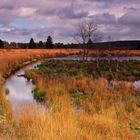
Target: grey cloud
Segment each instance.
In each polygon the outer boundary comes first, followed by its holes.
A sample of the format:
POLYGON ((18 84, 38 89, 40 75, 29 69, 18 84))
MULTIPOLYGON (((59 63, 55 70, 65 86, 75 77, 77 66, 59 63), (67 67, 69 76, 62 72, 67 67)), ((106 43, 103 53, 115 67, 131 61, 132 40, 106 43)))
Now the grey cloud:
POLYGON ((116 19, 115 15, 113 15, 108 13, 104 13, 102 14, 97 14, 93 16, 90 16, 90 18, 96 22, 98 24, 105 24, 103 25, 110 24, 116 24, 116 19))
POLYGON ((1 30, 1 34, 6 34, 17 35, 21 35, 23 36, 26 35, 24 36, 29 35, 33 32, 31 30, 23 29, 14 28, 8 27, 7 29, 3 30, 1 30))
POLYGON ((126 9, 129 11, 127 12, 122 16, 118 19, 118 23, 124 25, 128 26, 132 26, 139 27, 140 29, 140 10, 138 9, 132 8, 128 8, 130 9, 126 9))
POLYGON ((77 19, 84 18, 88 16, 88 12, 84 11, 68 10, 64 9, 60 11, 59 10, 59 14, 61 18, 65 18, 68 19, 66 18, 71 19, 77 19))
POLYGON ((34 34, 38 39, 45 39, 48 34, 52 34, 54 36, 58 37, 62 37, 66 39, 73 36, 73 33, 75 33, 75 25, 79 23, 82 20, 87 19, 94 20, 98 24, 102 26, 101 31, 106 34, 108 33, 114 35, 117 39, 126 37, 127 38, 140 37, 140 33, 138 33, 140 26, 140 11, 137 9, 140 9, 140 5, 139 0, 59 0, 61 1, 55 0, 50 1, 46 0, 23 0, 25 1, 17 0, 0 0, 0 18, 0 31, 2 35, 6 37, 10 35, 15 37, 21 36, 21 38, 29 37, 34 34), (19 21, 23 21, 24 19, 26 23, 26 21, 32 25, 32 29, 25 29, 24 24, 19 25, 19 21), (14 26, 8 30, 1 30, 4 26, 4 25, 8 26, 13 25, 14 22, 14 26), (26 8, 30 9, 31 8, 36 10, 33 13, 27 14, 26 8), (23 8, 22 15, 19 11, 23 8), (45 28, 41 28, 42 25, 45 28), (120 6, 122 9, 121 11, 120 6))

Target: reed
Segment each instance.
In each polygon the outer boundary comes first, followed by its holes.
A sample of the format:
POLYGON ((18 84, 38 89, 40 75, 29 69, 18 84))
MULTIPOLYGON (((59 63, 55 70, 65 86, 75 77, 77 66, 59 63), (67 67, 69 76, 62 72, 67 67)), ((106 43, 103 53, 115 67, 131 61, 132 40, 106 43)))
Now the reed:
MULTIPOLYGON (((0 94, 0 112, 3 117, 2 120, 0 117, 0 139, 5 140, 33 140, 31 139, 38 140, 101 140, 105 139, 110 140, 133 140, 131 139, 140 140, 140 124, 139 91, 135 89, 132 85, 128 85, 120 83, 118 84, 115 83, 111 89, 108 85, 105 79, 101 78, 97 80, 93 79, 93 77, 80 74, 76 76, 60 75, 49 75, 45 77, 40 74, 36 73, 33 76, 37 89, 43 91, 44 97, 44 103, 45 108, 43 107, 38 111, 35 107, 30 105, 26 105, 22 107, 16 112, 16 116, 14 120, 11 119, 11 108, 9 103, 5 97, 3 86, 4 79, 1 76, 0 83, 1 81, 0 94)), ((18 65, 23 62, 29 60, 39 57, 51 56, 55 56, 59 54, 59 51, 49 50, 45 52, 38 50, 35 51, 31 50, 13 50, 9 51, 3 50, 0 55, 0 71, 3 72, 11 70, 18 65), (7 58, 3 57, 7 55, 7 58)), ((72 52, 69 50, 62 53, 65 54, 72 52)), ((73 54, 78 53, 78 52, 73 52, 73 54)))
POLYGON ((118 89, 113 93, 107 88, 106 80, 101 78, 97 81, 90 77, 86 77, 81 75, 77 77, 71 77, 65 75, 61 76, 55 76, 55 78, 50 76, 43 81, 47 84, 40 88, 45 90, 45 105, 48 109, 47 112, 43 110, 39 113, 32 107, 27 106, 19 111, 20 113, 15 122, 17 126, 14 130, 16 135, 16 139, 20 139, 55 140, 62 140, 66 139, 71 140, 78 140, 76 139, 85 140, 100 140, 104 139, 111 140, 129 140, 134 139, 139 140, 140 138, 139 134, 140 130, 140 121, 139 116, 140 112, 140 108, 136 106, 135 102, 136 96, 136 91, 131 85, 128 89, 128 85, 114 85, 114 89, 118 89), (70 94, 72 89, 78 89, 82 88, 86 95, 85 99, 80 98, 81 101, 80 104, 75 104, 70 94), (131 97, 128 100, 127 97, 131 97))

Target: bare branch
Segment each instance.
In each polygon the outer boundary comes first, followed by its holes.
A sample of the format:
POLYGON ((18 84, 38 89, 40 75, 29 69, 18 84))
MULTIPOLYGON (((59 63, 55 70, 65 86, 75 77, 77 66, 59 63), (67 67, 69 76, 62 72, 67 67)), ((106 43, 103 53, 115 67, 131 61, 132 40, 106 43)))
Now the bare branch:
POLYGON ((86 59, 89 53, 89 49, 93 46, 92 45, 88 43, 91 42, 95 43, 100 40, 101 40, 101 36, 98 31, 98 25, 94 23, 96 22, 91 21, 93 22, 89 22, 85 21, 85 22, 80 23, 78 26, 77 32, 75 38, 76 41, 82 44, 83 50, 83 61, 85 56, 86 56, 86 59))

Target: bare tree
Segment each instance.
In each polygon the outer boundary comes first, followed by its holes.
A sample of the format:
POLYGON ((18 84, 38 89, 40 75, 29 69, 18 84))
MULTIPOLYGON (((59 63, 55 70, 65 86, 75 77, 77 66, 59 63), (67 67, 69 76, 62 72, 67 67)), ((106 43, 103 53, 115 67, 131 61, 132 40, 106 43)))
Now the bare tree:
POLYGON ((98 25, 96 24, 92 21, 89 22, 85 21, 83 22, 78 25, 78 29, 75 37, 76 41, 82 44, 83 52, 83 60, 87 60, 87 59, 89 55, 89 51, 90 49, 93 45, 93 44, 97 42, 98 38, 97 36, 98 32, 98 25))

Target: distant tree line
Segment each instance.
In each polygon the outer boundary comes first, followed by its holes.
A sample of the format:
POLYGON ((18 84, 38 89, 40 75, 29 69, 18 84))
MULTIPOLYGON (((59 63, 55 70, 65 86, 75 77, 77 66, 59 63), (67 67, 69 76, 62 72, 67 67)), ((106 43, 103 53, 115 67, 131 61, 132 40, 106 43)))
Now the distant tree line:
POLYGON ((139 51, 140 49, 140 43, 139 41, 137 48, 139 51))
POLYGON ((1 39, 0 42, 0 48, 4 48, 4 43, 1 39))
POLYGON ((39 48, 46 49, 44 48, 49 49, 53 49, 54 46, 53 41, 51 36, 48 36, 48 37, 45 43, 44 43, 41 41, 38 42, 40 43, 35 43, 33 38, 31 38, 29 43, 28 48, 33 49, 39 48))
MULTIPOLYGON (((46 38, 46 42, 40 41, 38 43, 33 40, 35 39, 31 38, 29 42, 30 43, 17 43, 13 42, 9 43, 5 41, 2 41, 0 38, 0 49, 4 49, 2 48, 9 49, 29 49, 27 48, 32 49, 56 49, 67 48, 80 49, 82 48, 82 44, 80 43, 72 43, 64 44, 59 42, 54 44, 53 41, 52 37, 51 36, 48 36, 47 40, 46 38)), ((140 50, 140 41, 122 41, 110 42, 111 46, 111 47, 108 46, 109 42, 103 42, 97 43, 93 43, 93 41, 89 39, 88 43, 90 47, 89 49, 93 49, 106 50, 111 50, 109 49, 114 50, 140 50)))
POLYGON ((33 38, 31 38, 29 43, 18 43, 12 42, 10 43, 3 41, 0 39, 0 49, 4 49, 2 48, 9 49, 13 49, 11 48, 16 49, 20 48, 19 49, 21 48, 26 49, 24 48, 29 49, 53 49, 54 47, 53 40, 51 36, 48 36, 47 40, 46 41, 46 42, 39 41, 38 43, 35 42, 33 38))

